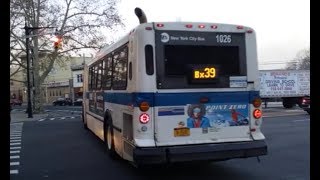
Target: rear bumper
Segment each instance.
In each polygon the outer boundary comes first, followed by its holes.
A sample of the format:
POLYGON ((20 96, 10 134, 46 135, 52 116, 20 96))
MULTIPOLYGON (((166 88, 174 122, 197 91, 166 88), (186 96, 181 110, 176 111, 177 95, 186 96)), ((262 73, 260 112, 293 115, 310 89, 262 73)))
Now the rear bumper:
POLYGON ((133 159, 136 164, 156 164, 180 162, 195 161, 218 161, 236 158, 243 158, 254 157, 263 155, 267 155, 267 147, 266 142, 262 140, 262 141, 237 142, 231 143, 208 144, 180 146, 172 146, 152 148, 138 148, 134 149, 133 154, 133 159))

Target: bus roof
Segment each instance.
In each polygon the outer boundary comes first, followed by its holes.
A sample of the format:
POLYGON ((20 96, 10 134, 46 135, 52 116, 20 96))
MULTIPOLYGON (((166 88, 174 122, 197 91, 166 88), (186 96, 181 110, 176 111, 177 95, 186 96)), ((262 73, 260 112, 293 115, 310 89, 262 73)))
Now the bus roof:
POLYGON ((132 31, 141 31, 145 30, 146 27, 151 27, 152 29, 159 30, 167 30, 188 31, 210 32, 226 32, 243 33, 247 32, 251 33, 255 31, 250 27, 241 25, 231 24, 218 23, 204 22, 149 22, 147 23, 140 24, 134 28, 127 34, 114 43, 109 45, 107 45, 100 50, 88 65, 92 64, 97 60, 104 56, 108 53, 120 47, 124 44, 129 41, 129 37, 132 31))

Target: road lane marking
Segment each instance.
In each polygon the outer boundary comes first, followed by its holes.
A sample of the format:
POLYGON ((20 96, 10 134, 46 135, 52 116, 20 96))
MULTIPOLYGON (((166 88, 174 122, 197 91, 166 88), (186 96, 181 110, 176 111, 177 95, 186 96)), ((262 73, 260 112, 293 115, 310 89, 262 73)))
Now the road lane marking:
POLYGON ((18 131, 10 131, 10 134, 18 133, 22 133, 22 130, 18 131))
POLYGON ((59 118, 62 120, 66 118, 64 117, 59 118))
POLYGON ((15 145, 21 145, 21 143, 19 142, 15 143, 10 143, 10 146, 15 145))
POLYGON ((10 170, 10 174, 18 174, 18 170, 10 170))
POLYGON ((21 135, 23 133, 10 133, 11 136, 17 135, 21 135))
POLYGON ((46 119, 41 119, 37 121, 41 121, 40 122, 45 120, 46 119))
POLYGON ((19 139, 21 139, 21 135, 20 137, 10 137, 10 140, 19 139))
POLYGON ((14 140, 10 140, 10 142, 21 142, 21 139, 16 139, 14 140))
POLYGON ((19 160, 20 158, 19 154, 21 153, 21 149, 22 133, 23 122, 19 123, 16 123, 10 124, 10 161, 14 161, 12 162, 10 162, 10 167, 12 166, 16 166, 16 168, 10 169, 10 174, 18 174, 19 172, 19 170, 17 168, 20 164, 19 160))
POLYGON ((20 146, 15 146, 17 147, 10 147, 10 150, 18 149, 22 149, 21 148, 20 146))
POLYGON ((71 117, 71 119, 74 119, 76 117, 71 117))
POLYGON ((21 157, 18 155, 14 156, 10 156, 10 159, 19 159, 21 157))
POLYGON ((50 120, 54 120, 56 118, 50 118, 50 120))
POLYGON ((10 162, 10 166, 13 166, 20 165, 20 162, 10 162))
POLYGON ((10 151, 10 154, 19 153, 21 152, 18 150, 15 151, 10 151))

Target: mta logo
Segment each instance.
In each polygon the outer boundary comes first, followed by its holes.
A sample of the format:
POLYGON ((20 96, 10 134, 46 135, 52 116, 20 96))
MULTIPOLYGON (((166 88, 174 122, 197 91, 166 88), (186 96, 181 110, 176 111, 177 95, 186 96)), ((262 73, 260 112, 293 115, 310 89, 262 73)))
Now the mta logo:
POLYGON ((161 40, 164 44, 165 43, 169 41, 169 35, 166 33, 161 33, 161 40))

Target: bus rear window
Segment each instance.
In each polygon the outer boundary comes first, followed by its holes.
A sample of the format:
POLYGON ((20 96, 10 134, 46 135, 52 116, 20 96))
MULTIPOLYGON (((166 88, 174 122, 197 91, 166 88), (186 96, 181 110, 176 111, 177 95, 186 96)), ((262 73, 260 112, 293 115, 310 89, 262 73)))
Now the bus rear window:
POLYGON ((230 88, 230 77, 237 76, 245 76, 247 75, 245 51, 244 44, 240 35, 236 43, 224 46, 215 44, 165 44, 158 50, 157 61, 158 62, 157 66, 158 70, 157 77, 157 88, 162 89, 189 88, 230 88))
POLYGON ((237 76, 241 75, 240 69, 239 50, 238 46, 201 46, 179 45, 167 45, 164 47, 165 69, 165 76, 185 76, 189 74, 194 74, 192 71, 197 68, 199 73, 205 72, 204 76, 205 75, 209 76, 213 76, 213 70, 215 77, 224 76, 237 76))

